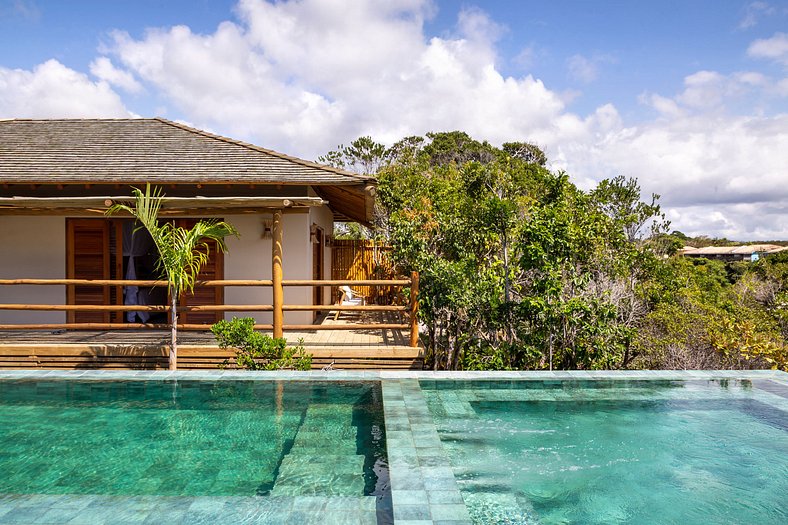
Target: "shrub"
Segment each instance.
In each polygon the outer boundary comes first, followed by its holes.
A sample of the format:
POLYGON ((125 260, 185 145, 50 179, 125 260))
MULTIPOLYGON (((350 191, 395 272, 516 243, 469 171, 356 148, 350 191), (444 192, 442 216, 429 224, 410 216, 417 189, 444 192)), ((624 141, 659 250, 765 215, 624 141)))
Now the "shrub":
MULTIPOLYGON (((255 320, 251 318, 238 318, 234 317, 231 321, 221 320, 211 327, 211 331, 222 349, 231 348, 237 353, 235 361, 238 367, 253 370, 278 370, 282 369, 307 370, 311 368, 312 355, 305 352, 304 348, 300 341, 298 346, 288 347, 285 338, 273 338, 263 333, 254 331, 255 320)), ((222 366, 229 364, 228 359, 222 366)))

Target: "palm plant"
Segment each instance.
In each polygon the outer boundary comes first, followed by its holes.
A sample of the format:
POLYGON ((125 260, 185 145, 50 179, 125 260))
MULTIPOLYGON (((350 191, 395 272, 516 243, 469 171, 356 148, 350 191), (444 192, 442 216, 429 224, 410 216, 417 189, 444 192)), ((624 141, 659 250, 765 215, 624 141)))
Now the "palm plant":
POLYGON ((175 370, 177 361, 177 304, 182 294, 187 291, 193 293, 195 281, 203 265, 208 262, 210 252, 209 241, 215 241, 218 250, 226 253, 227 247, 224 238, 230 235, 238 236, 237 230, 228 222, 213 220, 200 220, 190 229, 179 227, 168 221, 159 222, 158 215, 164 196, 160 188, 152 189, 149 183, 144 193, 137 188, 133 188, 134 203, 131 205, 116 203, 107 210, 108 215, 126 211, 140 223, 139 229, 143 228, 149 232, 159 253, 157 268, 162 279, 167 279, 171 306, 171 342, 169 356, 169 369, 175 370))

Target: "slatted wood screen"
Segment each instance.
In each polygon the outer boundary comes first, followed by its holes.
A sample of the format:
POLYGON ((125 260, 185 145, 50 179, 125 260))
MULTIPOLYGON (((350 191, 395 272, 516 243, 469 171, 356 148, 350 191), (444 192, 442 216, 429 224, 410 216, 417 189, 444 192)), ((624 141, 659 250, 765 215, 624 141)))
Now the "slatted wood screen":
MULTIPOLYGON (((332 265, 331 278, 337 280, 357 280, 390 278, 395 276, 394 268, 390 258, 391 248, 379 242, 368 240, 334 240, 332 244, 332 265)), ((355 289, 367 297, 370 304, 390 300, 395 291, 392 287, 374 287, 362 286, 355 289)), ((332 287, 332 301, 337 302, 340 290, 336 287, 332 287)))
MULTIPOLYGON (((67 224, 67 278, 86 279, 110 279, 110 221, 103 219, 68 219, 67 224)), ((69 286, 67 290, 67 304, 76 304, 93 305, 110 304, 109 288, 85 286, 69 286)), ((109 322, 110 312, 97 312, 83 311, 81 312, 67 312, 68 321, 81 323, 92 322, 109 322)))
MULTIPOLYGON (((192 294, 188 292, 181 296, 180 306, 203 305, 219 305, 224 303, 224 287, 195 287, 192 294)), ((207 243, 210 249, 208 262, 202 267, 198 276, 198 280, 219 280, 224 279, 223 254, 218 251, 214 240, 207 243)), ((181 323, 200 324, 214 324, 223 318, 223 312, 184 312, 179 315, 181 323)), ((176 219, 176 225, 180 227, 192 228, 199 219, 176 219)))

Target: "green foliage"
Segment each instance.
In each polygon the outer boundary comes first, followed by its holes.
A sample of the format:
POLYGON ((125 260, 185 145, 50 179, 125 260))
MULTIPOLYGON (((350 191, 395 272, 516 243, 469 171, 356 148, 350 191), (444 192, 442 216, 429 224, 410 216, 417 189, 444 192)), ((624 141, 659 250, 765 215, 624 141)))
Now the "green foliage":
POLYGON ((372 140, 371 137, 365 136, 354 140, 349 146, 339 145, 336 150, 330 152, 323 156, 318 157, 318 162, 338 168, 367 175, 373 174, 378 171, 386 159, 388 151, 385 146, 372 140))
POLYGON ((517 158, 527 163, 535 164, 543 167, 547 162, 547 158, 544 152, 537 146, 531 143, 525 142, 509 142, 502 145, 502 150, 508 155, 514 158, 517 158))
POLYGON ((209 261, 209 241, 215 241, 219 250, 226 251, 225 237, 231 235, 238 236, 237 230, 231 225, 223 221, 209 220, 198 221, 191 229, 176 227, 171 221, 158 221, 158 215, 164 196, 160 188, 152 189, 148 183, 145 193, 133 187, 134 205, 115 204, 106 211, 108 215, 124 211, 133 216, 150 234, 156 246, 159 256, 157 263, 162 278, 167 279, 171 294, 177 297, 184 291, 193 291, 194 283, 201 267, 209 261))
POLYGON ((367 228, 357 223, 351 223, 335 223, 333 235, 335 239, 344 240, 361 240, 373 238, 373 233, 367 228))
POLYGON ((624 231, 629 241, 639 240, 642 236, 644 227, 650 226, 650 236, 667 232, 669 225, 657 202, 660 195, 652 194, 650 203, 641 202, 641 189, 636 179, 632 178, 627 179, 622 176, 618 176, 612 179, 603 180, 589 195, 596 201, 600 210, 611 218, 617 226, 624 231))
POLYGON ((731 272, 728 265, 718 261, 675 258, 664 263, 667 271, 648 284, 659 291, 652 309, 643 319, 635 344, 638 356, 635 365, 647 368, 787 368, 788 356, 784 334, 780 333, 778 318, 770 315, 763 301, 768 299, 770 285, 758 277, 759 268, 754 265, 733 283, 729 278, 738 272, 731 272))
MULTIPOLYGON (((683 260, 677 250, 698 240, 677 232, 670 234, 656 194, 643 201, 638 180, 620 176, 604 181, 587 193, 575 187, 566 174, 547 171, 545 153, 529 142, 509 142, 498 148, 457 131, 405 138, 387 150, 376 149, 379 211, 376 231, 393 246, 392 254, 401 272, 421 272, 419 304, 429 365, 437 369, 486 369, 716 368, 787 367, 785 339, 788 335, 788 263, 773 256, 754 264, 726 265, 701 259, 683 260)), ((348 149, 339 149, 339 158, 350 158, 348 149)))
POLYGON ((592 198, 576 189, 564 174, 554 175, 541 166, 542 162, 521 152, 522 144, 509 144, 502 150, 473 140, 463 133, 428 134, 425 141, 414 141, 416 152, 399 145, 399 155, 408 162, 393 162, 379 173, 381 200, 389 212, 390 239, 395 257, 405 269, 421 271, 421 313, 428 330, 427 338, 433 366, 440 368, 548 368, 553 364, 560 367, 607 368, 621 366, 632 337, 632 328, 621 322, 618 304, 612 303, 602 286, 626 274, 636 257, 630 254, 623 226, 603 213, 592 198))
POLYGON ((308 370, 311 368, 312 355, 305 352, 304 347, 300 344, 294 347, 288 347, 285 338, 272 338, 266 334, 254 331, 255 320, 251 318, 234 318, 230 321, 222 320, 210 327, 221 349, 232 348, 236 353, 236 363, 238 367, 250 370, 279 370, 283 369, 308 370))

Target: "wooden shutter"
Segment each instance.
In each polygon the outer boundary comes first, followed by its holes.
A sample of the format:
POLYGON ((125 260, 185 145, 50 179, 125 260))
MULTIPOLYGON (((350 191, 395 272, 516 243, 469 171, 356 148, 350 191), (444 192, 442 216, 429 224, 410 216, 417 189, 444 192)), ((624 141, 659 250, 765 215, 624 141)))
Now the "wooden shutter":
MULTIPOLYGON (((67 219, 67 278, 82 279, 110 279, 110 222, 105 219, 67 219)), ((67 286, 67 304, 104 305, 110 304, 110 287, 88 286, 77 286, 67 286)), ((68 322, 86 323, 90 322, 105 323, 110 322, 110 312, 81 312, 67 312, 68 322)))
MULTIPOLYGON (((180 302, 181 306, 192 305, 217 305, 224 304, 224 298, 223 287, 195 287, 193 295, 187 292, 182 296, 180 302)), ((202 280, 220 280, 224 278, 223 265, 223 254, 218 252, 215 242, 209 242, 210 252, 208 264, 204 265, 197 279, 202 280)), ((213 324, 224 317, 223 312, 183 312, 180 316, 179 322, 191 324, 213 324)), ((192 228, 199 219, 176 219, 176 226, 188 228, 192 228)))
MULTIPOLYGON (((324 279, 324 234, 323 229, 314 224, 312 226, 312 250, 313 266, 312 279, 316 280, 320 280, 324 279)), ((324 288, 316 285, 313 289, 313 305, 323 305, 324 288)), ((313 316, 316 320, 323 313, 319 311, 315 311, 313 316)))

